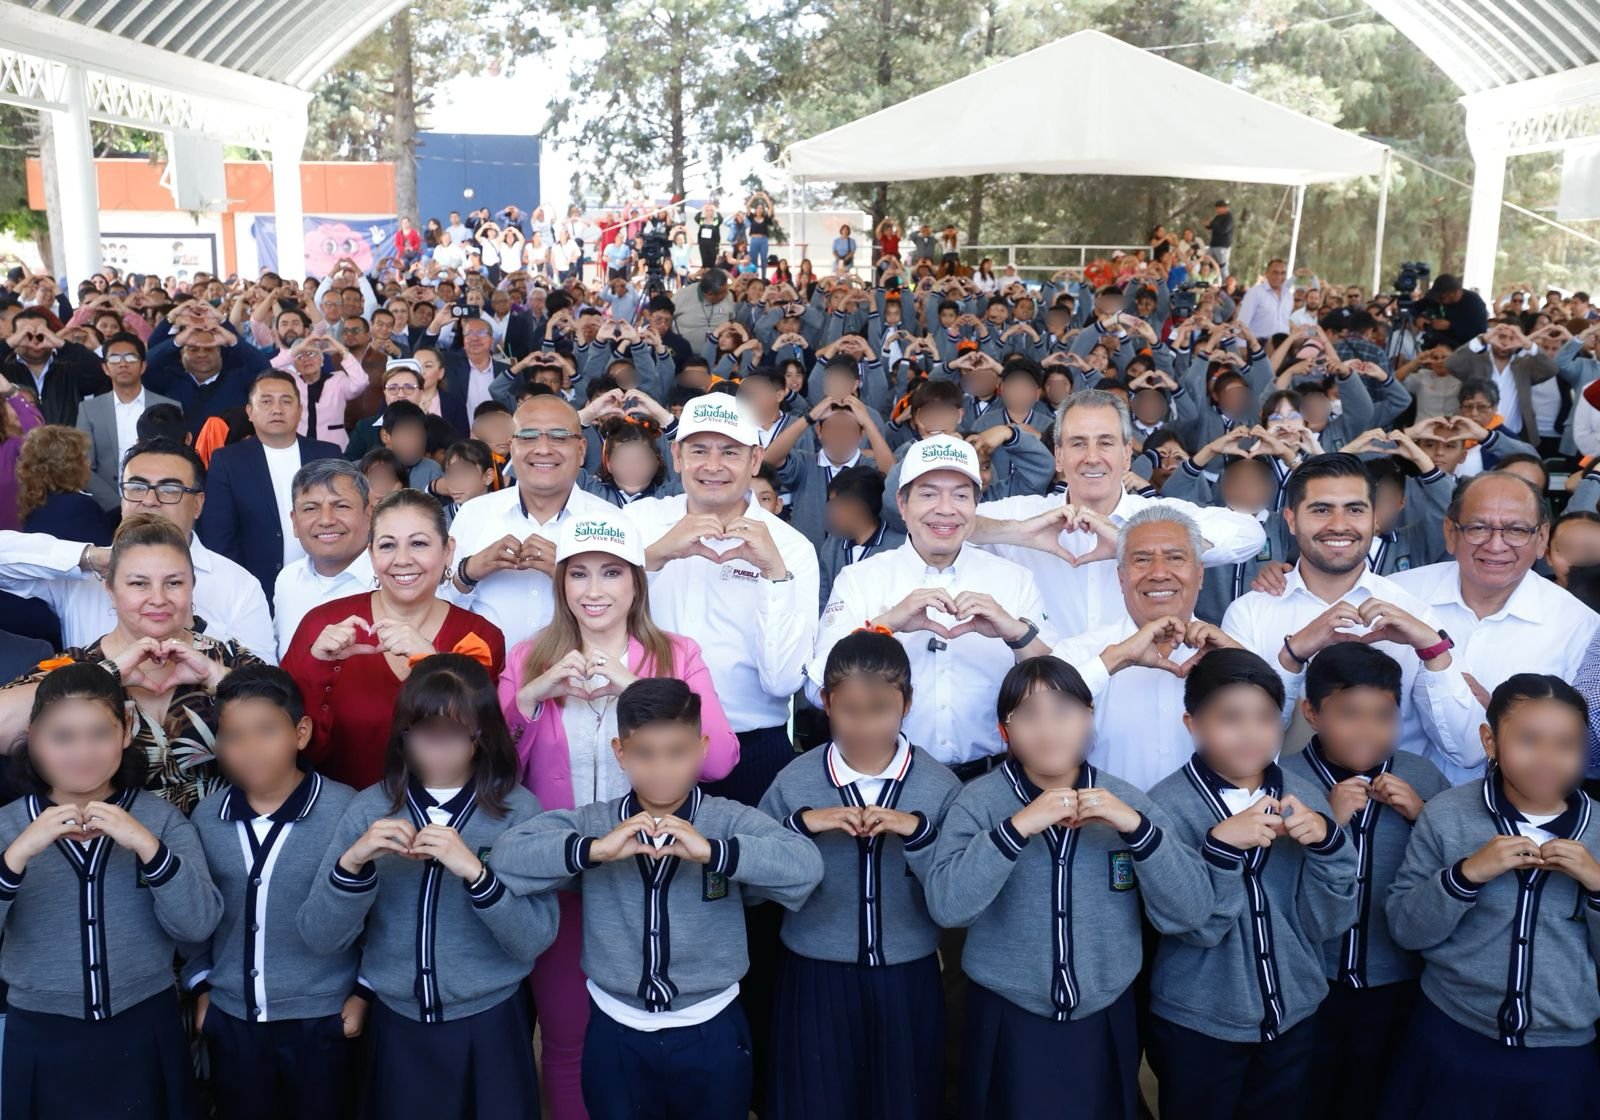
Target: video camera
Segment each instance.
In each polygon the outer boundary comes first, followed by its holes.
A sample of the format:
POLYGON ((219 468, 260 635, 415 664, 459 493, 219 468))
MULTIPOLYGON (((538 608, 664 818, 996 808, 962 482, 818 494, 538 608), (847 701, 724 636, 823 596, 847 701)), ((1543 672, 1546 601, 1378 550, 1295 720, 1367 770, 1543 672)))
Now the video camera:
POLYGON ((1191 317, 1196 310, 1199 290, 1210 289, 1211 283, 1204 281, 1185 281, 1169 293, 1169 312, 1172 319, 1179 321, 1191 317))
POLYGON ((670 254, 670 231, 666 220, 659 211, 648 217, 640 232, 640 252, 647 271, 645 291, 647 296, 660 295, 665 289, 665 279, 664 266, 670 254))
POLYGON ((1430 266, 1423 262, 1408 261, 1401 264, 1392 285, 1393 292, 1400 310, 1411 312, 1419 297, 1417 292, 1427 292, 1431 273, 1430 266))

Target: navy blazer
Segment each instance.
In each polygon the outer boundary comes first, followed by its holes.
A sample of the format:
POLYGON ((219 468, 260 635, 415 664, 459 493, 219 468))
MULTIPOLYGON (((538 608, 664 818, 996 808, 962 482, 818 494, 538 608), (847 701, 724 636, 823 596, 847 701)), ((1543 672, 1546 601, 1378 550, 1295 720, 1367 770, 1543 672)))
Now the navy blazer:
MULTIPOLYGON (((271 606, 276 577, 283 565, 284 537, 263 445, 252 435, 241 442, 218 449, 213 455, 207 473, 204 507, 196 529, 208 548, 236 562, 258 579, 271 606)), ((340 449, 328 442, 298 437, 301 465, 320 459, 341 457, 340 449)))

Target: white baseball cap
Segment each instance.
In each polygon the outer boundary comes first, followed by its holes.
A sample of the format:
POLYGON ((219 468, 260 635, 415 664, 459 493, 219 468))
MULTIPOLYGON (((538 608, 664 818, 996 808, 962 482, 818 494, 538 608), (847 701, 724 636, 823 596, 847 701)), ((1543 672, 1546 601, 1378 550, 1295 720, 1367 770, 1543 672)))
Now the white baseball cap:
POLYGON ((696 434, 709 433, 723 435, 745 446, 755 446, 759 443, 757 426, 736 397, 723 393, 709 393, 692 399, 683 406, 674 441, 680 442, 696 434))
POLYGON ((636 567, 643 567, 646 561, 644 544, 639 530, 630 519, 619 510, 613 513, 576 515, 563 522, 558 536, 555 559, 558 563, 576 555, 589 552, 604 552, 636 567))
POLYGON ((982 484, 981 468, 976 450, 962 439, 948 435, 937 435, 915 443, 908 450, 902 465, 899 482, 901 486, 908 485, 924 475, 935 471, 950 470, 963 474, 981 488, 982 484))

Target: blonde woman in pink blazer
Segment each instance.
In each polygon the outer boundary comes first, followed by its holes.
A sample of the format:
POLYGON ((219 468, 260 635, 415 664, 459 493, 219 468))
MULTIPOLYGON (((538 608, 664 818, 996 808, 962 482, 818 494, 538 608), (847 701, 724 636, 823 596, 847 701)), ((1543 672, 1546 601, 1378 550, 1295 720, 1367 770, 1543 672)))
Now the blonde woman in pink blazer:
MULTIPOLYGON (((698 645, 689 638, 661 631, 650 618, 643 538, 620 509, 597 515, 572 515, 562 524, 554 555, 554 611, 551 624, 511 650, 499 682, 499 698, 518 749, 522 781, 545 809, 570 809, 620 796, 630 787, 613 754, 616 696, 640 676, 671 676, 685 681, 702 699, 702 728, 708 744, 701 778, 709 781, 726 777, 739 759, 739 745, 716 694, 698 645)), ((582 1120, 581 1064, 589 1001, 581 968, 582 920, 578 896, 564 891, 560 896, 561 919, 556 940, 537 961, 531 978, 543 1038, 542 1079, 554 1120, 582 1120)))

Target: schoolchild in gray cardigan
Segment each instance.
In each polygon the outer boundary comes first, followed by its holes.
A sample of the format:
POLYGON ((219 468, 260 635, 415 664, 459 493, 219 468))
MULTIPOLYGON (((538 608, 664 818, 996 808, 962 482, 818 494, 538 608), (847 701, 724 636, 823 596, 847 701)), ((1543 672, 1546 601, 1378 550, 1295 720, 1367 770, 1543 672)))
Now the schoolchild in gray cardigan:
POLYGON ((375 821, 393 816, 409 820, 419 829, 431 822, 427 810, 437 803, 413 780, 397 813, 382 782, 355 795, 341 818, 298 917, 299 932, 314 950, 341 956, 360 940, 361 975, 388 1009, 410 1020, 428 1023, 455 1021, 485 1011, 516 995, 537 957, 553 942, 558 918, 555 898, 513 896, 498 877, 498 846, 513 827, 538 815, 538 801, 524 789, 514 788, 505 796, 506 814, 496 818, 481 809, 472 783, 441 807, 449 816, 449 825, 486 865, 486 874, 474 885, 461 882, 434 860, 417 860, 388 855, 368 863, 355 875, 340 867, 340 858, 375 821))
MULTIPOLYGON (((222 911, 221 896, 212 882, 195 828, 176 807, 150 793, 129 787, 112 801, 156 836, 159 848, 147 863, 103 833, 84 846, 66 837, 32 860, 20 874, 0 860, 0 976, 9 986, 8 1003, 17 1008, 89 1021, 106 1020, 174 986, 172 965, 177 942, 205 940, 216 925, 222 911)), ((26 795, 0 809, 0 850, 4 850, 53 803, 42 795, 26 795)))
POLYGON ((570 810, 551 810, 526 821, 505 836, 495 854, 495 870, 512 895, 554 901, 554 890, 576 884, 583 898, 584 939, 581 961, 584 974, 609 995, 640 1012, 665 1012, 693 1006, 738 982, 748 968, 744 915, 745 900, 770 899, 792 910, 804 902, 822 878, 823 866, 815 845, 754 808, 705 794, 697 785, 674 815, 690 823, 711 846, 711 856, 702 866, 671 855, 655 858, 641 854, 625 860, 599 863, 589 855, 592 845, 642 810, 635 794, 570 810))

